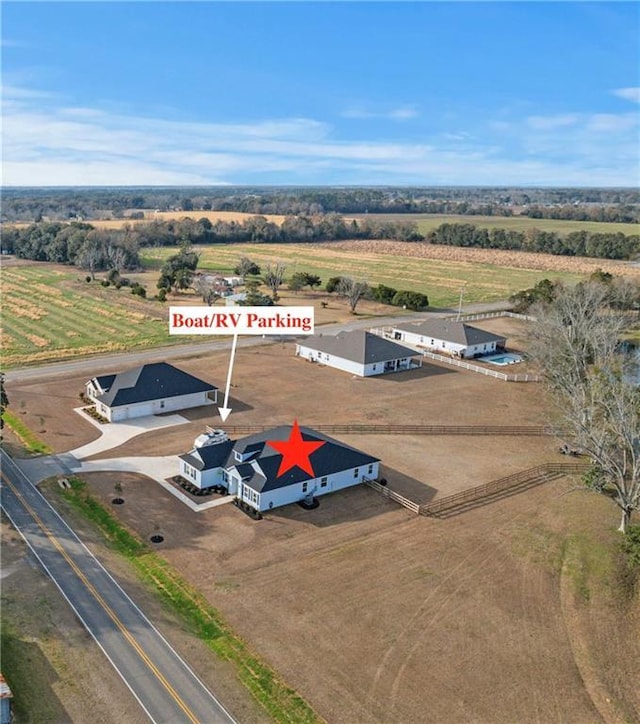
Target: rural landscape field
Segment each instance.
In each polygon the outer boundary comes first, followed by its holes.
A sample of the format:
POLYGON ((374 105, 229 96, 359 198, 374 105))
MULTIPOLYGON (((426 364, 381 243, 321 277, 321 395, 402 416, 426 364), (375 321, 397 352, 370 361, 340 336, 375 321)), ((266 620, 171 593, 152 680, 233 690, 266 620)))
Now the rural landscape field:
POLYGON ((0 207, 0 604, 0 724, 640 724, 640 106, 638 6, 629 2, 360 2, 51 2, 2 3, 2 197, 0 207))
MULTIPOLYGON (((287 277, 299 270, 319 275, 324 283, 332 276, 349 274, 374 284, 398 285, 427 294, 432 308, 456 307, 462 290, 465 304, 506 300, 513 293, 533 286, 543 278, 573 283, 599 269, 640 279, 640 268, 620 262, 492 250, 463 249, 416 243, 381 242, 337 242, 322 244, 222 244, 196 248, 200 255, 199 270, 232 273, 241 256, 248 256, 262 266, 282 260, 287 266, 287 277)), ((127 288, 101 287, 99 281, 87 283, 83 272, 62 266, 23 262, 19 264, 4 261, 3 288, 5 311, 3 318, 3 364, 5 368, 26 364, 174 343, 167 330, 167 305, 153 300, 159 267, 176 249, 148 247, 141 252, 146 271, 129 275, 146 287, 149 299, 144 300, 129 294, 127 288)), ((319 307, 321 301, 329 300, 334 314, 323 316, 332 322, 345 318, 346 304, 339 299, 320 294, 286 293, 286 284, 282 304, 297 304, 306 297, 319 307)), ((362 301, 358 314, 392 315, 399 310, 362 301)), ((171 303, 198 303, 198 298, 190 291, 172 296, 171 303)))

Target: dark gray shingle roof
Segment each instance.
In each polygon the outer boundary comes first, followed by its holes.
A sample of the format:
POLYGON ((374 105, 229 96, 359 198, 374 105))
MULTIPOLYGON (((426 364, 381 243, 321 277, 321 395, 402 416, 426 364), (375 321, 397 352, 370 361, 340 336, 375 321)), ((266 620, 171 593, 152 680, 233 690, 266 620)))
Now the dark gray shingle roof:
MULTIPOLYGON (((280 453, 267 444, 269 440, 288 440, 291 432, 291 426, 283 426, 242 439, 239 443, 247 443, 252 446, 260 444, 263 448, 253 460, 254 476, 243 482, 257 492, 264 492, 281 488, 311 479, 310 475, 296 465, 281 476, 277 475, 282 457, 280 453)), ((312 429, 300 426, 300 430, 304 440, 325 441, 324 445, 313 452, 309 458, 316 478, 327 476, 344 470, 366 466, 380 460, 312 429)))
POLYGON ((165 362, 146 364, 118 374, 95 378, 103 389, 108 385, 108 390, 97 398, 104 404, 110 407, 116 407, 159 399, 215 390, 216 387, 197 378, 165 362))
POLYGON ((409 332, 423 336, 469 346, 494 342, 505 342, 506 338, 478 328, 459 321, 444 319, 434 319, 418 323, 401 324, 394 328, 399 330, 409 332))
POLYGON ((346 332, 342 332, 337 335, 313 335, 300 342, 301 345, 307 347, 345 359, 363 364, 379 363, 416 356, 416 351, 372 333, 359 330, 346 332))
POLYGON ((220 443, 206 446, 194 449, 188 453, 178 456, 183 460, 195 468, 201 471, 217 468, 225 465, 233 446, 233 442, 229 440, 220 443))

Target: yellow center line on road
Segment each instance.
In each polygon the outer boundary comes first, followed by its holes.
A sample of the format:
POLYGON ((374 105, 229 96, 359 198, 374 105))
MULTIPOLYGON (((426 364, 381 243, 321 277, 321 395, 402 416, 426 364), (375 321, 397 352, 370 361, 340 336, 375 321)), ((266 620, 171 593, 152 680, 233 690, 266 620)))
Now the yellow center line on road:
POLYGON ((65 550, 55 536, 43 522, 21 493, 8 478, 5 473, 1 471, 2 480, 8 485, 55 547, 114 623, 128 642, 164 687, 193 724, 200 724, 199 720, 169 682, 150 659, 145 652, 108 604, 65 550))

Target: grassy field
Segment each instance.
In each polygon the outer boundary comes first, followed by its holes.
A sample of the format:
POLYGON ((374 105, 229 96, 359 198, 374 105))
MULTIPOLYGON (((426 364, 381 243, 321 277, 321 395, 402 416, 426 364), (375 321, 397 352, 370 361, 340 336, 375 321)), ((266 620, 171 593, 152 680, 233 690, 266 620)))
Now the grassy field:
MULTIPOLYGON (((5 368, 29 363, 51 361, 172 342, 166 326, 166 306, 156 302, 134 298, 127 289, 102 288, 97 281, 87 284, 75 269, 66 269, 43 264, 4 266, 2 277, 3 303, 2 334, 2 361, 5 368)), ((145 283, 154 292, 155 276, 145 283)))
MULTIPOLYGON (((581 274, 564 272, 551 273, 538 270, 502 267, 496 264, 483 264, 398 256, 372 252, 363 253, 358 247, 351 250, 348 245, 298 245, 239 244, 200 247, 201 257, 199 268, 203 269, 227 271, 232 269, 240 256, 247 256, 262 266, 270 262, 281 261, 287 265, 287 276, 298 270, 320 275, 324 284, 330 277, 343 274, 365 279, 372 285, 383 284, 397 288, 419 291, 427 294, 432 306, 450 306, 457 303, 461 287, 465 288, 464 299, 466 303, 502 300, 514 292, 531 286, 546 276, 571 282, 584 278, 581 274)), ((175 249, 143 249, 143 261, 149 268, 157 268, 175 249)))
MULTIPOLYGON (((640 225, 629 223, 616 223, 545 219, 535 219, 527 217, 510 217, 426 214, 370 214, 365 217, 372 220, 389 221, 413 221, 417 223, 419 231, 424 234, 444 223, 463 223, 470 224, 483 228, 497 228, 511 230, 524 231, 528 229, 535 228, 545 231, 553 231, 565 235, 571 232, 584 230, 596 233, 615 233, 620 232, 626 235, 640 234, 640 225)), ((363 219, 363 215, 356 215, 348 218, 363 219)))

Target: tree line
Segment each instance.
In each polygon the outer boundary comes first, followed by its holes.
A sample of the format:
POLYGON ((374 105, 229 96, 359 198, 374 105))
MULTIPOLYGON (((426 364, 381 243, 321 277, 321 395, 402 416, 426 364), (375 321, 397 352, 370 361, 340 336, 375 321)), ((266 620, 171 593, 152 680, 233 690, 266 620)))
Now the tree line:
POLYGON ((3 234, 2 247, 5 252, 14 253, 20 258, 76 265, 93 270, 102 270, 111 268, 130 269, 139 266, 139 248, 144 247, 178 246, 186 244, 245 243, 272 243, 315 242, 343 239, 388 239, 411 241, 422 239, 415 224, 404 222, 346 221, 337 214, 317 217, 287 217, 280 226, 261 216, 251 217, 241 222, 231 221, 219 221, 212 223, 208 218, 154 221, 147 224, 125 225, 120 229, 96 229, 91 224, 82 222, 40 222, 21 228, 6 228, 3 234))
POLYGON ((77 265, 93 271, 112 268, 131 269, 139 266, 139 248, 144 247, 179 246, 185 244, 203 245, 221 243, 298 243, 356 239, 388 239, 408 242, 425 240, 433 244, 549 253, 557 255, 584 256, 608 259, 633 259, 640 255, 640 235, 575 231, 565 235, 537 229, 517 230, 480 228, 472 224, 443 223, 423 237, 413 222, 371 220, 367 219, 347 221, 337 213, 315 217, 291 215, 280 226, 262 216, 250 217, 242 221, 211 221, 207 218, 154 221, 147 224, 125 225, 119 229, 96 229, 91 224, 82 222, 39 222, 20 229, 10 227, 3 231, 2 249, 21 258, 77 265))
POLYGON ((563 235, 556 232, 539 230, 534 228, 522 231, 493 228, 494 229, 479 228, 472 224, 444 223, 428 233, 425 240, 430 243, 442 245, 550 253, 555 255, 582 256, 609 259, 632 259, 640 255, 640 235, 626 235, 619 232, 614 233, 610 232, 604 233, 584 231, 576 231, 563 235))
POLYGON ((635 189, 604 189, 572 188, 522 189, 514 187, 402 187, 349 188, 319 187, 282 188, 278 187, 179 187, 175 188, 51 189, 3 189, 2 221, 29 221, 110 218, 145 209, 194 211, 199 210, 221 210, 243 212, 257 215, 272 214, 294 215, 390 213, 414 213, 510 216, 518 214, 540 218, 555 218, 600 221, 637 222, 640 218, 640 193, 635 189))

